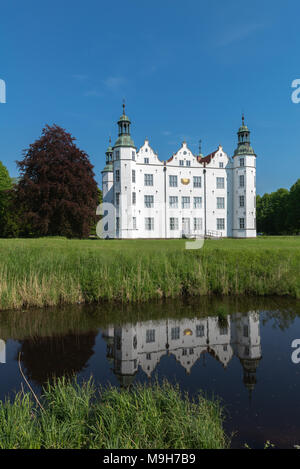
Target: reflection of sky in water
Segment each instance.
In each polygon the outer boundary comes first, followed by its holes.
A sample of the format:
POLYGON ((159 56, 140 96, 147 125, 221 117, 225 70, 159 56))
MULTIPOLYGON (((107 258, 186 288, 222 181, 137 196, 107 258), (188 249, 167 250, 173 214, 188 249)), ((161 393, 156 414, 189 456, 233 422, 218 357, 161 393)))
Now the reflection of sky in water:
POLYGON ((300 412, 298 401, 300 386, 300 366, 291 362, 291 343, 296 338, 300 338, 300 318, 289 318, 288 313, 276 312, 274 319, 271 312, 258 313, 254 310, 247 313, 235 313, 222 320, 215 317, 184 319, 166 319, 135 322, 81 332, 49 337, 36 337, 19 341, 8 339, 5 344, 0 341, 0 364, 0 385, 0 395, 1 399, 20 388, 22 380, 18 369, 17 356, 21 352, 22 368, 38 393, 44 381, 52 376, 75 372, 80 379, 87 378, 92 374, 97 384, 111 384, 126 386, 136 382, 161 381, 165 378, 174 383, 179 383, 181 389, 193 396, 202 390, 210 396, 219 396, 224 404, 227 416, 225 427, 228 432, 239 431, 233 442, 237 446, 246 442, 251 446, 262 446, 267 439, 279 446, 285 447, 300 443, 300 412))

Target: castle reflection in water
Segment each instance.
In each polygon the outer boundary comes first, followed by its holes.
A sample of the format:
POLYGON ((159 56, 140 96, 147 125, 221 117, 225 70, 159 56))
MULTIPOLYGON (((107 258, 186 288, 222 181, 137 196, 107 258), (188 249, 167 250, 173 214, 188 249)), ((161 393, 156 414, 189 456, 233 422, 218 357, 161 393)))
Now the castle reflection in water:
POLYGON ((107 343, 107 358, 113 361, 113 370, 122 386, 129 386, 133 381, 139 366, 150 377, 163 356, 172 354, 189 375, 194 364, 205 354, 211 355, 226 368, 234 356, 239 358, 243 371, 243 380, 246 387, 250 390, 254 389, 256 382, 256 372, 261 356, 261 347, 259 321, 259 312, 253 311, 246 314, 236 313, 221 320, 217 317, 212 317, 174 320, 170 319, 155 321, 138 322, 134 325, 128 324, 119 327, 113 326, 103 330, 102 333, 107 343))

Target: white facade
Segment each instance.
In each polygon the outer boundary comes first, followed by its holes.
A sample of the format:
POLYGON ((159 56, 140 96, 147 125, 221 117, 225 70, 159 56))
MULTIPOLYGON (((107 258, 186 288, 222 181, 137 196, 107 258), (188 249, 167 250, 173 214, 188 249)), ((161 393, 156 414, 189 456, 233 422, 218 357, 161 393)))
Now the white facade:
POLYGON ((231 159, 219 144, 216 151, 205 157, 193 154, 184 141, 181 147, 168 161, 161 161, 151 147, 147 138, 139 151, 135 147, 130 135, 130 121, 124 112, 119 121, 119 137, 114 147, 109 147, 106 153, 106 166, 102 172, 104 210, 110 213, 104 220, 101 237, 126 239, 135 238, 174 238, 202 236, 235 237, 256 237, 256 210, 255 206, 256 192, 256 156, 250 144, 250 132, 243 122, 238 132, 238 147, 231 159))

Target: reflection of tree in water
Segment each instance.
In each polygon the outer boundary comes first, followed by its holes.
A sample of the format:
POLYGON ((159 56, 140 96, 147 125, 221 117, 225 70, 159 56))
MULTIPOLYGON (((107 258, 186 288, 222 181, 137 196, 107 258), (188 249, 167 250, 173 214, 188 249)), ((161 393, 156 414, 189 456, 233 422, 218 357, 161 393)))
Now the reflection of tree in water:
POLYGON ((64 375, 68 375, 80 372, 87 366, 87 362, 93 354, 93 349, 98 331, 89 331, 89 333, 81 334, 70 333, 64 336, 42 337, 36 337, 20 341, 21 346, 18 353, 21 352, 21 360, 23 369, 29 379, 34 381, 38 384, 43 385, 46 381, 54 376, 59 377, 64 375))
POLYGON ((295 308, 291 309, 287 309, 267 311, 263 311, 262 324, 264 326, 270 321, 272 321, 272 329, 278 329, 284 331, 290 327, 291 327, 294 322, 296 318, 300 316, 300 311, 295 308))

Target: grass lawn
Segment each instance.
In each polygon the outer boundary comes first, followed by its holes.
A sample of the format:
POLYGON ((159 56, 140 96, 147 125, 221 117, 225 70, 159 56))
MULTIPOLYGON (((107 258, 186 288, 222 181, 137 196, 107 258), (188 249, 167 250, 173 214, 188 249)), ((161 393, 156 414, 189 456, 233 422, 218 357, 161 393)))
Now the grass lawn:
POLYGON ((20 239, 0 239, 0 309, 19 308, 26 306, 41 306, 101 301, 141 302, 161 298, 218 294, 225 295, 287 295, 300 298, 300 237, 259 237, 255 239, 236 239, 206 240, 202 249, 192 250, 185 250, 185 240, 69 240, 62 238, 20 239))

